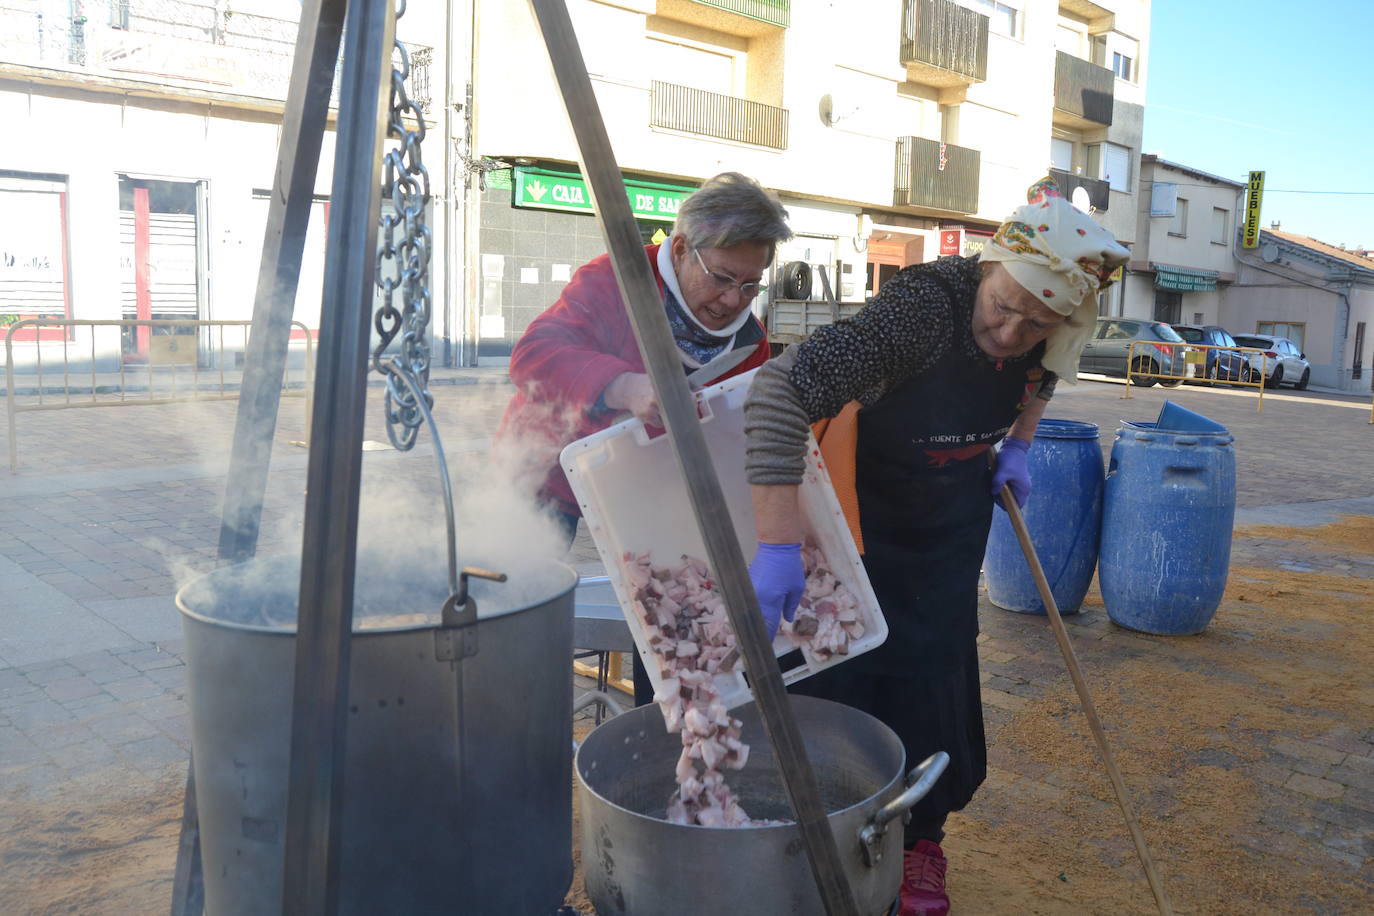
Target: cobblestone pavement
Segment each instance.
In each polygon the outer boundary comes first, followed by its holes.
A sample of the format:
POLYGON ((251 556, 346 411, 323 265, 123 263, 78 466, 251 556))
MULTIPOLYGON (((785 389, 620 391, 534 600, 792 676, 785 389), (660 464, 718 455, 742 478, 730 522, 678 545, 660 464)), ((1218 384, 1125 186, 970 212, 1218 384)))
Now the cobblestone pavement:
MULTIPOLYGON (((180 623, 171 599, 178 584, 213 567, 225 470, 237 404, 231 400, 26 413, 17 418, 20 472, 0 475, 0 826, 0 912, 66 912, 146 912, 164 907, 169 891, 178 794, 190 747, 180 623), (72 814, 115 795, 171 798, 143 837, 151 851, 140 866, 150 877, 95 910, 55 889, 94 866, 96 852, 48 838, 42 848, 16 847, 12 839, 36 806, 57 802, 72 814)), ((1263 413, 1255 413, 1253 393, 1200 388, 1135 390, 1128 401, 1121 385, 1086 381, 1075 388, 1062 386, 1049 415, 1099 423, 1105 453, 1120 419, 1152 419, 1166 396, 1227 424, 1237 438, 1238 500, 1250 520, 1288 524, 1330 516, 1345 505, 1373 515, 1374 437, 1366 402, 1309 394, 1266 397, 1263 413)), ((1369 883, 1374 825, 1374 731, 1365 713, 1313 736, 1267 736, 1257 777, 1272 784, 1275 808, 1294 816, 1265 830, 1275 848, 1322 851, 1321 866, 1369 883)), ((1024 705, 1064 681, 1045 621, 984 609, 983 661, 990 734, 1006 726, 1024 705)), ((436 413, 460 486, 489 462, 487 446, 510 390, 502 372, 489 369, 435 378, 436 413)), ((275 442, 259 552, 297 551, 306 462, 302 400, 284 399, 275 442)), ((438 493, 428 434, 413 453, 391 451, 378 424, 380 389, 372 388, 365 474, 423 492, 438 493)), ((1105 655, 1137 657, 1157 650, 1160 641, 1130 633, 1089 611, 1072 624, 1089 667, 1105 655)), ((994 743, 994 768, 985 795, 994 806, 1001 793, 1032 792, 1051 800, 1062 788, 1018 760, 999 757, 994 743)), ((1302 554, 1292 543, 1238 540, 1233 562, 1265 567, 1302 554)), ((1366 561, 1315 554, 1308 558, 1334 574, 1369 579, 1374 572, 1366 561)), ((595 552, 583 533, 574 553, 583 571, 596 571, 595 552)), ((1129 851, 1112 851, 1128 870, 1129 851)))

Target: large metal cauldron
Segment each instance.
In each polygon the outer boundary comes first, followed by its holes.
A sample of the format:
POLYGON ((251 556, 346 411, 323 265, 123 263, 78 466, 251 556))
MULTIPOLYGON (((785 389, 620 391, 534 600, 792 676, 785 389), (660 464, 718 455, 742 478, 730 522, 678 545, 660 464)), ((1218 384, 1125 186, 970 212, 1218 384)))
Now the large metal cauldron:
MULTIPOLYGON (((436 660, 437 614, 449 590, 441 572, 379 579, 360 556, 352 647, 345 787, 342 817, 341 912, 359 914, 544 914, 560 906, 571 880, 571 676, 574 570, 560 564, 532 564, 503 584, 472 580, 469 591, 478 603, 477 654, 457 662, 436 660)), ((178 595, 186 642, 194 762, 208 915, 277 913, 281 906, 299 565, 291 559, 273 559, 220 570, 185 587, 178 595)))
MULTIPOLYGON (((821 916, 825 911, 796 825, 729 829, 676 825, 663 820, 668 799, 676 789, 674 769, 682 749, 680 735, 667 733, 656 704, 626 711, 598 727, 581 744, 575 761, 579 784, 581 864, 587 891, 600 916, 696 916, 706 912, 821 916)), ((901 818, 939 776, 948 758, 939 753, 904 780, 905 754, 897 735, 875 718, 839 703, 793 695, 791 703, 859 912, 871 916, 888 913, 899 892, 903 854, 901 818)), ((744 722, 742 739, 752 747, 746 768, 725 774, 746 812, 755 819, 792 819, 792 815, 757 708, 751 703, 731 711, 744 722)))

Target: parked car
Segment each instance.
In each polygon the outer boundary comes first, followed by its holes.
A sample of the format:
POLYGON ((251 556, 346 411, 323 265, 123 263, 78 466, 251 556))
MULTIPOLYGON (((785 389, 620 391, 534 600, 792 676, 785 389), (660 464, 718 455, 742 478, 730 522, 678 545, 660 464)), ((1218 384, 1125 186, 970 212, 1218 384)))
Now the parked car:
POLYGON ((1098 317, 1093 337, 1088 340, 1080 354, 1079 371, 1126 377, 1128 354, 1133 358, 1135 372, 1150 373, 1137 379, 1137 384, 1148 388, 1158 381, 1167 387, 1177 387, 1183 379, 1156 379, 1152 375, 1168 375, 1185 376, 1187 368, 1184 341, 1168 324, 1154 320, 1098 317))
MULTIPOLYGON (((1234 350, 1218 349, 1208 349, 1203 351, 1205 359, 1198 374, 1213 381, 1241 381, 1250 382, 1252 374, 1250 365, 1244 354, 1234 350)), ((1210 347, 1235 347, 1238 343, 1225 329, 1214 325, 1186 325, 1174 324, 1172 329, 1187 342, 1210 347)))
POLYGON ((1307 389, 1310 379, 1310 365, 1301 349, 1288 338, 1257 334, 1253 335, 1237 335, 1235 339, 1240 346, 1257 348, 1264 351, 1264 360, 1257 354, 1251 354, 1251 364, 1254 372, 1259 372, 1262 362, 1264 367, 1266 387, 1276 388, 1282 383, 1290 383, 1298 390, 1307 389))

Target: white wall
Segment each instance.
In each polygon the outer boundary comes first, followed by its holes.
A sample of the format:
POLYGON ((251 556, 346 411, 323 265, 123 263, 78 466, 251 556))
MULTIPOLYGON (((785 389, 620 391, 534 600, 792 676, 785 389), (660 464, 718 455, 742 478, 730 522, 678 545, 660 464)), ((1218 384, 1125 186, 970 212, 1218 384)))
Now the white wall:
POLYGON ((1123 281, 1121 313, 1124 318, 1149 319, 1153 318, 1154 296, 1153 276, 1148 274, 1132 274, 1127 275, 1123 281))
MULTIPOLYGON (((145 178, 206 183, 205 235, 207 298, 202 304, 202 319, 251 319, 265 225, 265 208, 253 199, 254 189, 271 189, 277 164, 280 114, 236 110, 230 102, 214 107, 199 101, 145 98, 35 84, 32 92, 0 89, 0 116, 9 137, 43 138, 41 142, 9 143, 0 153, 0 169, 67 175, 71 316, 81 319, 120 319, 118 172, 145 178)), ((434 103, 429 123, 435 128, 444 103, 443 9, 413 3, 399 30, 401 37, 439 46, 429 68, 434 103)), ((443 196, 446 152, 441 130, 434 129, 423 148, 434 194, 443 196)), ((315 186, 316 194, 331 194, 335 133, 325 131, 315 186)), ((448 244, 437 205, 432 226, 435 256, 431 263, 431 289, 444 289, 442 252, 448 244)), ((105 361, 119 358, 119 329, 97 329, 97 357, 105 361)), ((72 350, 90 353, 89 338, 79 336, 72 350)), ((318 306, 308 324, 319 327, 318 306)))
MULTIPOLYGON (((0 114, 18 135, 47 137, 45 144, 16 144, 5 150, 4 167, 20 171, 53 172, 69 176, 69 213, 73 314, 80 318, 119 318, 118 275, 118 173, 175 181, 207 181, 210 297, 206 318, 241 318, 250 316, 263 227, 254 223, 252 189, 271 187, 276 165, 277 124, 121 105, 115 97, 61 98, 35 93, 32 97, 0 92, 0 114)), ((316 192, 327 195, 332 171, 333 133, 326 134, 316 192)))
POLYGON ((1176 266, 1230 273, 1235 270, 1234 249, 1241 188, 1215 182, 1156 161, 1145 163, 1142 167, 1138 204, 1139 236, 1133 252, 1133 260, 1148 260, 1176 266), (1150 217, 1152 187, 1154 183, 1171 183, 1177 186, 1177 197, 1188 201, 1185 236, 1174 235, 1175 220, 1170 217, 1150 217), (1212 235, 1212 217, 1214 207, 1227 211, 1225 243, 1214 242, 1212 235))
POLYGON ((981 151, 980 209, 976 216, 992 222, 1002 222, 1014 208, 1025 202, 1026 188, 1046 174, 1050 161, 1049 143, 1052 123, 1055 56, 1052 50, 1055 2, 1026 2, 1020 40, 993 33, 989 35, 987 80, 969 87, 961 115, 960 144, 981 151))
POLYGON ((1260 267, 1256 264, 1241 262, 1237 282, 1224 295, 1221 311, 1225 318, 1224 325, 1235 333, 1257 333, 1260 321, 1304 322, 1306 326, 1303 347, 1311 367, 1313 384, 1321 386, 1339 386, 1343 355, 1336 352, 1334 344, 1341 329, 1337 319, 1343 316, 1343 303, 1336 293, 1314 287, 1301 281, 1315 279, 1315 275, 1300 267, 1294 268, 1291 263, 1260 267))

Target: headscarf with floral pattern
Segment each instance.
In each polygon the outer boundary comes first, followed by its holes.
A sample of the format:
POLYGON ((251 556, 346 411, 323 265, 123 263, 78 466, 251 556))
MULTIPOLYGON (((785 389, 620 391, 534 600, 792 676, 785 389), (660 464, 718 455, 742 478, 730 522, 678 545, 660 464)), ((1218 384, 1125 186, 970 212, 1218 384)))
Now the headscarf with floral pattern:
POLYGON ((999 228, 980 256, 980 262, 1000 262, 1018 283, 1051 310, 1068 318, 1048 336, 1042 365, 1067 382, 1075 383, 1079 353, 1094 329, 1097 312, 1097 294, 1111 285, 1113 272, 1127 261, 1130 253, 1103 227, 1068 201, 1053 178, 1046 177, 1029 187, 1026 205, 1018 208, 999 228))

